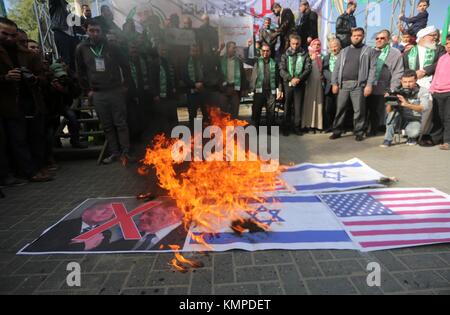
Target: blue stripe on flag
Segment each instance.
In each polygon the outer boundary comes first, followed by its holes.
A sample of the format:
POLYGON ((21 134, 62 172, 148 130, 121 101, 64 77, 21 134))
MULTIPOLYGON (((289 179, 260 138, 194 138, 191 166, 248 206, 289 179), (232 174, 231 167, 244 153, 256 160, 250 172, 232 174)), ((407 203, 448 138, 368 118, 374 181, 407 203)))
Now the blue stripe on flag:
MULTIPOLYGON (((229 233, 209 234, 204 236, 205 243, 212 245, 223 245, 235 243, 259 244, 265 244, 276 243, 280 244, 299 243, 334 243, 351 242, 351 240, 347 233, 343 230, 336 231, 305 231, 283 232, 269 232, 247 233, 243 234, 243 236, 239 236, 234 233, 229 233)), ((198 244, 193 240, 191 239, 190 244, 198 244)))
POLYGON ((311 185, 303 185, 295 186, 294 188, 299 191, 306 190, 310 191, 313 190, 319 191, 324 189, 343 188, 354 188, 371 186, 375 185, 382 186, 379 182, 375 180, 370 180, 372 181, 359 181, 355 182, 335 183, 323 183, 311 185))
POLYGON ((322 201, 316 196, 277 196, 279 197, 274 197, 264 198, 265 203, 319 203, 322 201))
POLYGON ((314 164, 310 164, 304 165, 298 167, 290 168, 283 172, 290 172, 305 171, 311 169, 317 169, 322 170, 335 169, 350 168, 354 168, 363 167, 363 165, 358 162, 356 162, 352 164, 339 164, 324 166, 319 166, 314 164))

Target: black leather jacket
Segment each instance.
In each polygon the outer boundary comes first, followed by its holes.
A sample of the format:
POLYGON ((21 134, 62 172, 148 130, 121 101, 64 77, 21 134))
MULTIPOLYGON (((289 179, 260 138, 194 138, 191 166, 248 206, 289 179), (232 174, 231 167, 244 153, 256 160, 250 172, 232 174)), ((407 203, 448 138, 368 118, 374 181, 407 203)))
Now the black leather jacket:
POLYGON ((339 40, 340 40, 343 48, 348 47, 351 43, 351 30, 357 26, 356 21, 356 19, 353 14, 349 15, 348 13, 344 13, 337 19, 336 26, 336 35, 339 40))
POLYGON ((70 13, 69 9, 68 8, 68 2, 65 0, 49 0, 49 11, 51 19, 51 26, 52 30, 57 30, 64 31, 68 30, 69 26, 67 22, 67 18, 70 13))

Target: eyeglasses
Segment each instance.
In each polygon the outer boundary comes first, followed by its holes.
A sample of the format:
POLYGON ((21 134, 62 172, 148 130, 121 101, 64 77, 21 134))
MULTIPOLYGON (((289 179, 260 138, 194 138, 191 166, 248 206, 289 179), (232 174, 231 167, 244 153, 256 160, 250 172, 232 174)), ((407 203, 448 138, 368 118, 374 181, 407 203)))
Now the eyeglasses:
POLYGON ((262 50, 262 52, 270 52, 270 50, 262 50))
POLYGON ((384 37, 377 37, 376 40, 385 40, 388 38, 384 37))

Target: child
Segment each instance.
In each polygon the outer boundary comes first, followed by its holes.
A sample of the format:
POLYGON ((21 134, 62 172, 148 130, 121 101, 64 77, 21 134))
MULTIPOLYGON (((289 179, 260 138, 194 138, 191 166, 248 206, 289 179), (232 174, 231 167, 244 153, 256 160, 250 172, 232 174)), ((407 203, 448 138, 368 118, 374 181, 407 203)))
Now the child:
POLYGON ((410 18, 405 17, 403 13, 399 17, 400 21, 402 21, 408 24, 409 25, 407 30, 411 31, 412 35, 416 36, 419 31, 427 27, 428 20, 429 14, 427 10, 429 6, 429 0, 420 0, 417 8, 419 13, 415 16, 410 18))

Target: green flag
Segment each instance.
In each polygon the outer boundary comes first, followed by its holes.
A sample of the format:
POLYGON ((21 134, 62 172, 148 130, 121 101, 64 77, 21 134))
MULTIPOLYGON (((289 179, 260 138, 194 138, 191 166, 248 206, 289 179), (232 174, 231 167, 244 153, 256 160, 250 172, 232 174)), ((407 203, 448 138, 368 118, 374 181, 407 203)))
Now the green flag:
POLYGON ((442 39, 442 44, 445 45, 446 41, 446 37, 447 37, 449 33, 450 23, 450 5, 448 8, 448 11, 445 23, 443 28, 442 39))
POLYGON ((4 0, 0 0, 0 16, 2 17, 6 17, 7 15, 6 8, 4 2, 4 0))

